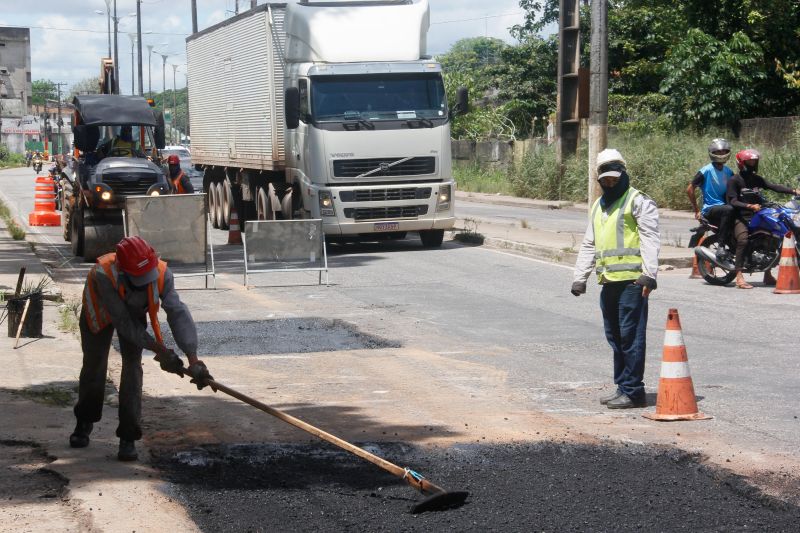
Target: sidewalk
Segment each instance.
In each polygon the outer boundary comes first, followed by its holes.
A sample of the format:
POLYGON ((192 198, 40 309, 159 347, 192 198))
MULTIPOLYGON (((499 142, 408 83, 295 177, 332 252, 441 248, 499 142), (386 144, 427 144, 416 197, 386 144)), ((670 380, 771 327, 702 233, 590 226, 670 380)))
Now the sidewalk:
MULTIPOLYGON (((96 425, 89 448, 77 450, 69 447, 68 437, 75 424, 72 408, 76 400, 82 354, 77 333, 59 330, 63 325, 59 310, 60 303, 44 300, 42 338, 21 338, 18 348, 14 349, 14 337, 7 337, 7 322, 0 323, 0 361, 3 371, 0 375, 0 427, 4 428, 0 449, 0 467, 6 474, 5 480, 8 484, 4 493, 11 497, 0 506, 0 523, 13 524, 16 531, 192 531, 196 529, 183 508, 163 492, 159 474, 147 464, 145 446, 140 446, 141 462, 121 464, 116 458, 117 439, 114 434, 117 421, 116 392, 120 371, 120 357, 113 349, 109 361, 109 383, 102 421, 96 425)), ((26 266, 25 280, 35 282, 48 274, 27 241, 16 241, 11 238, 4 224, 0 219, 0 293, 14 292, 20 267, 26 266)), ((145 379, 152 386, 166 379, 152 365, 144 364, 145 379)))
MULTIPOLYGON (((515 224, 498 224, 479 217, 469 217, 477 222, 477 228, 471 229, 484 236, 484 245, 515 251, 550 261, 574 264, 577 258, 577 253, 583 238, 583 233, 560 232, 548 231, 530 227, 526 228, 515 224)), ((460 202, 477 202, 489 204, 552 210, 567 209, 586 213, 588 204, 574 204, 570 202, 538 200, 480 193, 456 192, 456 200, 460 202)), ((659 266, 668 265, 675 268, 691 268, 694 255, 690 248, 671 246, 663 241, 659 258, 659 266)), ((693 214, 687 212, 663 209, 658 211, 661 217, 694 220, 693 214)), ((468 229, 464 219, 458 219, 456 226, 457 230, 468 229)))

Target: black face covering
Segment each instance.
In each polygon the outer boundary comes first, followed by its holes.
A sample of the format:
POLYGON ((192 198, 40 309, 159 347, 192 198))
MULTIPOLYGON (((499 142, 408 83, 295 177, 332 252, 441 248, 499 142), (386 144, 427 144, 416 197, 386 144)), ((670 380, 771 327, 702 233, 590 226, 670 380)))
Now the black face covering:
POLYGON ((619 181, 612 187, 603 187, 601 182, 601 187, 603 191, 600 201, 601 207, 606 208, 612 204, 625 194, 629 187, 629 175, 624 171, 622 171, 619 181))

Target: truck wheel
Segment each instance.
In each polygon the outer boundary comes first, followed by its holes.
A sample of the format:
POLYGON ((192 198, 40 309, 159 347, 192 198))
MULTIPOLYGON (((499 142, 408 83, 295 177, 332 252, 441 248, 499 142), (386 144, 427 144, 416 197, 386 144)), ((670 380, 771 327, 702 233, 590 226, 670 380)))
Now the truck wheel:
POLYGON ((216 218, 218 200, 217 191, 215 183, 210 183, 207 190, 208 208, 208 214, 210 223, 213 228, 219 228, 216 218))
POLYGON ((264 188, 259 188, 257 195, 256 204, 257 220, 271 220, 272 210, 271 210, 267 194, 264 188))
POLYGON ((78 208, 71 211, 70 221, 71 231, 70 229, 71 237, 71 248, 74 256, 79 257, 83 255, 84 249, 83 211, 78 208))
POLYGON ((231 214, 231 210, 233 203, 233 196, 229 179, 225 179, 222 183, 222 212, 224 224, 227 228, 230 223, 231 214))
POLYGON ((71 220, 72 210, 68 201, 65 197, 62 202, 65 208, 62 212, 62 236, 65 241, 70 242, 72 233, 71 220))
POLYGON ((217 197, 216 216, 219 229, 228 229, 228 225, 225 220, 223 211, 224 203, 224 198, 225 194, 222 183, 217 183, 216 185, 217 197))
POLYGON ((281 201, 281 208, 282 218, 285 220, 289 220, 293 219, 293 189, 289 189, 284 195, 281 201))
POLYGON ((420 238, 424 247, 429 248, 433 248, 440 247, 443 241, 444 231, 442 228, 437 230, 425 230, 419 231, 420 238))

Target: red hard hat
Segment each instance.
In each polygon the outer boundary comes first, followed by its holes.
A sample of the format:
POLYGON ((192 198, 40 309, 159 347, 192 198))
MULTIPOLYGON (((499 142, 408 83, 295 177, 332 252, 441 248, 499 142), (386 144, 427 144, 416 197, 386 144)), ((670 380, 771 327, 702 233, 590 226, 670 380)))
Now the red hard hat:
POLYGON ((146 285, 154 281, 158 278, 158 273, 157 268, 158 262, 158 258, 154 249, 145 240, 138 236, 124 237, 116 246, 116 250, 117 264, 121 270, 127 274, 133 285, 138 286, 146 285))
POLYGON ((747 149, 738 152, 735 156, 739 170, 743 169, 747 161, 754 161, 758 162, 760 159, 760 154, 757 150, 753 149, 747 149))
POLYGON ((170 155, 169 154, 167 161, 169 165, 178 165, 180 164, 180 160, 178 156, 174 154, 170 155))

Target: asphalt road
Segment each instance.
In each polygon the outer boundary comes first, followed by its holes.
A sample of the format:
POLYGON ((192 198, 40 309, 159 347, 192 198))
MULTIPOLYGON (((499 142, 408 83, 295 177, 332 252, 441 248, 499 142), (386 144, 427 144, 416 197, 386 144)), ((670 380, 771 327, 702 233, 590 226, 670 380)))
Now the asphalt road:
MULTIPOLYGON (((727 473, 713 470, 721 466, 750 476, 750 482, 799 501, 800 412, 795 323, 800 297, 775 295, 759 285, 751 291, 714 287, 687 278, 686 271, 663 272, 650 302, 646 379, 650 405, 654 405, 666 312, 672 306, 679 309, 700 409, 715 418, 704 422, 657 424, 640 418, 641 411, 611 412, 598 405, 597 396, 610 389, 611 355, 603 335, 596 286, 580 299, 569 295, 572 268, 481 247, 465 247, 449 241, 440 249, 424 250, 415 237, 392 243, 329 246, 331 287, 317 286, 315 274, 259 274, 249 291, 241 287, 241 247, 224 245, 225 233, 213 232, 220 269, 219 291, 180 290, 200 326, 201 355, 216 377, 353 441, 386 444, 385 452, 424 466, 431 479, 476 493, 466 508, 413 522, 395 517, 409 504, 401 486, 380 480, 364 470, 311 459, 329 449, 260 416, 243 414, 249 407, 226 403, 192 403, 199 413, 215 413, 217 437, 194 446, 279 443, 289 446, 279 479, 296 479, 299 486, 281 486, 262 465, 243 466, 235 454, 221 453, 212 481, 180 459, 199 451, 150 439, 147 444, 198 524, 206 530, 344 530, 452 529, 457 530, 583 530, 692 528, 690 515, 706 530, 790 530, 798 509, 778 509, 753 490, 726 486, 727 473), (675 509, 676 498, 690 506, 683 514, 675 509), (676 449, 697 453, 688 460, 676 449), (380 482, 389 497, 372 487, 380 482)), ((73 261, 56 228, 37 231, 41 253, 61 278, 78 284, 89 265, 73 261)), ((32 202, 31 170, 0 171, 1 194, 25 214, 32 202)), ((537 211, 553 225, 568 211, 537 211)), ((184 280, 181 289, 199 287, 199 281, 184 280)), ((264 457, 281 455, 267 446, 264 457)))

